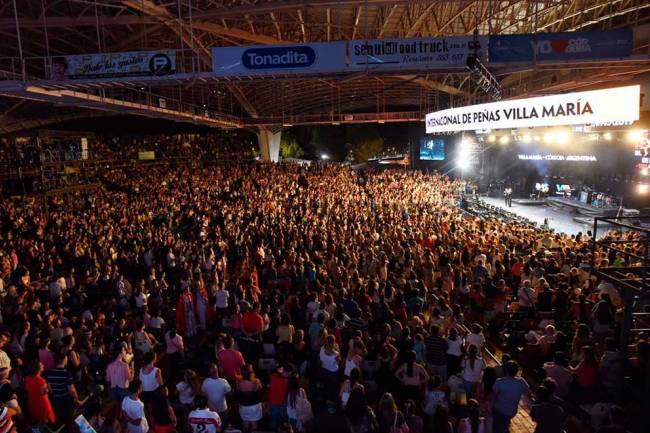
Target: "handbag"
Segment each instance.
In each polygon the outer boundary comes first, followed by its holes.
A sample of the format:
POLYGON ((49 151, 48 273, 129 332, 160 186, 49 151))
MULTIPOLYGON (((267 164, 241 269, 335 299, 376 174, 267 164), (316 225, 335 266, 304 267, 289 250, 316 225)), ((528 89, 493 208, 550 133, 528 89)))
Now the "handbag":
POLYGON ((310 422, 313 418, 313 413, 312 406, 305 394, 302 388, 296 400, 296 415, 298 420, 304 425, 310 422))

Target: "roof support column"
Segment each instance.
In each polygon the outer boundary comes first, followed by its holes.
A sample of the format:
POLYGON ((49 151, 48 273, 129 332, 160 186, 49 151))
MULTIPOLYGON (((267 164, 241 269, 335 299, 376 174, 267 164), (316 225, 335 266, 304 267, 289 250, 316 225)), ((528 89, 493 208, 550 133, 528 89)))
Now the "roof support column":
POLYGON ((263 161, 279 162, 280 144, 282 132, 281 130, 277 132, 273 132, 268 129, 260 128, 257 134, 260 153, 263 161))

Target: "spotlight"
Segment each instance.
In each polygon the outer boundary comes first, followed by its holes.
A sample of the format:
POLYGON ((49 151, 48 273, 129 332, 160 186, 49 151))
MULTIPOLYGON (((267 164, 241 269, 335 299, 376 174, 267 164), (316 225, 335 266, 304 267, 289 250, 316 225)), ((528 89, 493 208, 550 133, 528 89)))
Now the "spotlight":
POLYGON ((529 134, 524 134, 523 138, 522 139, 523 142, 526 143, 530 143, 531 141, 531 135, 529 134))
POLYGON ((496 141, 496 136, 494 134, 490 134, 488 137, 488 142, 493 143, 496 141))
POLYGON ((650 190, 650 185, 646 184, 639 184, 637 187, 637 193, 644 195, 648 193, 650 190))
POLYGON ((635 143, 639 142, 643 138, 643 134, 641 131, 637 130, 633 130, 628 133, 627 137, 630 142, 634 142, 635 143))
POLYGON ((322 155, 321 153, 321 158, 322 160, 326 160, 329 159, 329 155, 323 153, 322 155))
POLYGON ((544 142, 549 143, 553 142, 555 139, 555 134, 552 132, 549 132, 545 133, 543 138, 544 140, 544 142))
POLYGON ((499 143, 503 145, 507 145, 510 141, 510 137, 506 135, 504 135, 499 139, 499 143))
POLYGON ((456 167, 461 170, 464 171, 468 170, 470 166, 470 163, 468 158, 465 158, 461 157, 456 160, 456 167))
POLYGON ((570 136, 566 131, 560 131, 562 132, 558 132, 556 138, 557 142, 561 144, 566 144, 569 142, 570 136))
POLYGON ((611 141, 612 139, 612 134, 608 132, 607 132, 603 134, 603 138, 607 141, 611 141))

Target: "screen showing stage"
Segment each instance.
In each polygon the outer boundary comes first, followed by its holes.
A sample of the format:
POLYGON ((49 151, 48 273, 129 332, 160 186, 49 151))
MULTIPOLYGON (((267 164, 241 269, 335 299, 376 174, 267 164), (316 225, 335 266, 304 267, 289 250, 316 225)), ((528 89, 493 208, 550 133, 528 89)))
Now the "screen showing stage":
POLYGON ((420 141, 420 160, 425 161, 443 161, 445 158, 445 146, 444 139, 439 137, 423 137, 420 141))

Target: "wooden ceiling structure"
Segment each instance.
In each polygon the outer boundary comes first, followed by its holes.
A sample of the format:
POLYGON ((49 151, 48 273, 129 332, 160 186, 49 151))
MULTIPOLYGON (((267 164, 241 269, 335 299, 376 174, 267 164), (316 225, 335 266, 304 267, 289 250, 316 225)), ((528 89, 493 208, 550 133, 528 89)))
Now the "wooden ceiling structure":
MULTIPOLYGON (((447 35, 471 35, 476 29, 481 35, 606 29, 632 27, 650 34, 650 2, 646 0, 360 0, 0 0, 0 81, 20 80, 23 76, 32 79, 44 78, 45 59, 52 56, 116 51, 178 49, 186 72, 210 71, 210 48, 223 46, 447 35)), ((362 73, 338 77, 274 78, 222 81, 188 78, 177 82, 123 85, 100 83, 83 91, 131 103, 162 97, 181 110, 208 110, 228 120, 219 126, 269 125, 342 121, 351 118, 388 121, 423 119, 423 113, 456 105, 481 101, 484 97, 465 72, 428 71, 420 75, 379 75, 362 73)), ((500 81, 506 97, 589 88, 607 83, 626 82, 650 71, 647 36, 638 37, 635 52, 647 58, 632 62, 601 62, 582 66, 544 67, 492 71, 500 81)), ((40 98, 0 97, 0 132, 22 129, 30 125, 122 112, 118 104, 112 108, 90 101, 81 101, 70 96, 56 104, 57 110, 43 109, 52 103, 44 96, 40 98)))

